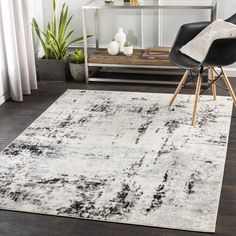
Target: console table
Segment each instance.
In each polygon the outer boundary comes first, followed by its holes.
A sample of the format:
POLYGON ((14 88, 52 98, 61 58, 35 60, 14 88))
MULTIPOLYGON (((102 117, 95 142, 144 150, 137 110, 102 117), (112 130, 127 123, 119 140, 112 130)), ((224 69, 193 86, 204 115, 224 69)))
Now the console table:
POLYGON ((126 56, 121 55, 115 56, 109 56, 105 49, 99 48, 99 18, 98 14, 99 10, 125 9, 133 9, 135 10, 140 9, 142 15, 142 10, 155 10, 159 11, 163 9, 190 9, 201 10, 208 9, 210 14, 210 20, 212 21, 216 19, 217 5, 217 0, 141 0, 137 3, 126 3, 122 0, 116 0, 112 3, 105 3, 104 0, 92 0, 86 5, 82 6, 83 33, 84 41, 85 65, 85 70, 86 82, 89 83, 90 81, 113 82, 155 83, 155 81, 139 80, 130 80, 119 78, 120 79, 108 78, 102 78, 93 76, 90 72, 89 68, 95 67, 98 68, 124 68, 155 69, 176 69, 178 68, 168 60, 152 60, 142 59, 142 49, 138 49, 134 50, 134 54, 128 58, 121 58, 126 56), (94 11, 94 25, 95 29, 96 51, 90 55, 88 55, 87 38, 86 39, 87 31, 87 20, 86 13, 90 10, 94 11))

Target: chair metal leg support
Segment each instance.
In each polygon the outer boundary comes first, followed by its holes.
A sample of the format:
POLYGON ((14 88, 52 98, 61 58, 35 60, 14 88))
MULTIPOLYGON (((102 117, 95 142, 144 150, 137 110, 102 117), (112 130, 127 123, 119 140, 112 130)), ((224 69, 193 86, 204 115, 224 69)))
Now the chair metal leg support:
POLYGON ((193 113, 192 118, 192 125, 194 126, 196 119, 196 114, 198 107, 198 102, 201 89, 202 78, 202 74, 200 73, 199 72, 197 83, 195 95, 195 100, 193 113))
POLYGON ((223 79, 227 88, 229 92, 231 97, 232 97, 235 107, 236 107, 236 97, 230 82, 226 74, 223 70, 222 68, 221 68, 223 76, 223 79))
POLYGON ((181 89, 184 85, 190 73, 189 69, 188 71, 187 69, 179 84, 169 104, 169 107, 172 105, 175 99, 179 93, 181 89))
POLYGON ((214 71, 212 67, 211 66, 208 70, 208 74, 211 81, 215 83, 213 83, 212 82, 211 89, 212 87, 212 92, 214 100, 216 100, 217 91, 216 90, 216 84, 215 84, 216 79, 214 73, 214 71))

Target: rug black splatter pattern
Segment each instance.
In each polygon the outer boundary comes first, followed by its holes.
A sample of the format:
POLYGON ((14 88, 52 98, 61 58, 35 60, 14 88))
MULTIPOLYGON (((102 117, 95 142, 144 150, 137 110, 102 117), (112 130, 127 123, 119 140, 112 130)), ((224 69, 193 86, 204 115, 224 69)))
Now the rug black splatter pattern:
POLYGON ((218 97, 217 101, 213 101, 212 96, 201 96, 196 126, 191 126, 191 117, 194 99, 194 95, 179 95, 173 108, 166 107, 172 95, 166 94, 101 91, 67 90, 63 95, 13 142, 3 151, 0 157, 0 208, 4 209, 106 221, 195 231, 214 232, 215 228, 226 156, 232 109, 232 100, 228 97, 218 97))

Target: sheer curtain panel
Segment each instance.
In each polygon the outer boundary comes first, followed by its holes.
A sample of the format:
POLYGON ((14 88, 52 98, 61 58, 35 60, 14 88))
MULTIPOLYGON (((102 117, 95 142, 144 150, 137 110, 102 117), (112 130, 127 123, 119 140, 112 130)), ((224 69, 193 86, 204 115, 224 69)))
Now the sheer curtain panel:
POLYGON ((3 74, 7 77, 11 96, 13 100, 18 101, 23 101, 23 94, 30 94, 32 89, 37 89, 37 84, 35 62, 33 44, 31 25, 30 12, 30 0, 0 0, 0 31, 1 37, 0 44, 0 63, 1 69, 5 73, 1 73, 0 76, 3 74))

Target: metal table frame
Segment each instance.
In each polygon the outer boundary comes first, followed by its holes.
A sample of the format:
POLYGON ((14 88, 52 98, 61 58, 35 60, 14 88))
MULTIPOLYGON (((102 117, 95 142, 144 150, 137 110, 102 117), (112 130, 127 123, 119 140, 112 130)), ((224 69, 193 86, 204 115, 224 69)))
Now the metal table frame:
MULTIPOLYGON (((99 10, 123 9, 124 10, 130 9, 137 10, 141 10, 141 15, 143 16, 142 10, 158 10, 158 11, 166 9, 183 9, 206 10, 210 10, 210 20, 213 21, 216 19, 217 9, 217 0, 213 0, 211 5, 202 6, 198 5, 165 5, 161 3, 161 0, 156 0, 158 4, 152 5, 132 5, 129 3, 125 3, 124 5, 120 5, 106 4, 102 6, 96 5, 91 5, 96 0, 92 0, 86 5, 82 6, 83 35, 84 39, 85 68, 85 73, 86 83, 89 83, 90 81, 113 82, 122 82, 131 83, 129 82, 138 83, 151 83, 155 84, 160 82, 151 80, 152 81, 146 80, 130 80, 119 78, 120 79, 108 78, 102 78, 90 77, 89 72, 89 67, 102 67, 125 68, 141 68, 146 69, 150 68, 161 69, 178 69, 174 66, 170 66, 138 65, 131 65, 111 64, 107 64, 89 63, 88 60, 87 32, 87 27, 86 10, 94 10, 94 23, 95 31, 96 49, 99 49, 99 13, 98 15, 99 10)), ((100 0, 103 1, 105 0, 100 0)))

